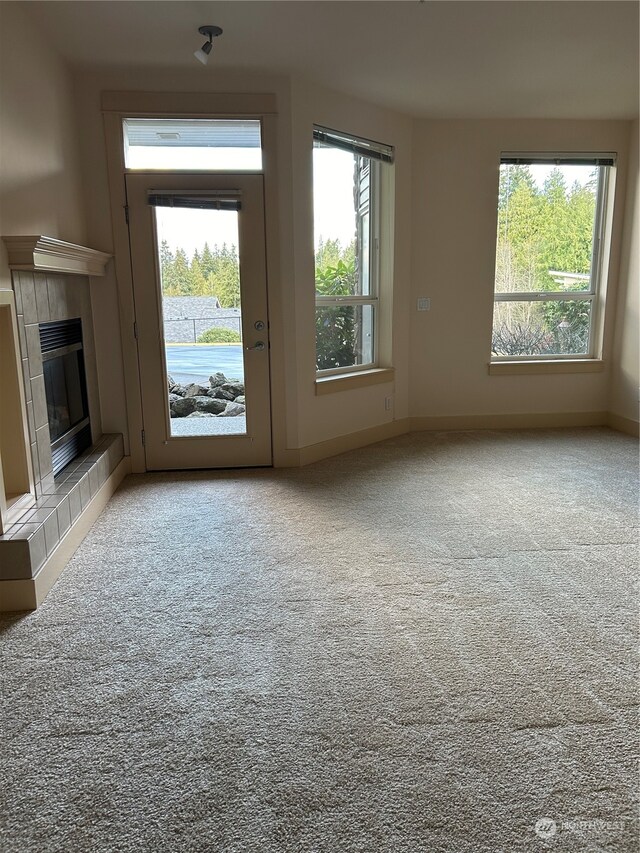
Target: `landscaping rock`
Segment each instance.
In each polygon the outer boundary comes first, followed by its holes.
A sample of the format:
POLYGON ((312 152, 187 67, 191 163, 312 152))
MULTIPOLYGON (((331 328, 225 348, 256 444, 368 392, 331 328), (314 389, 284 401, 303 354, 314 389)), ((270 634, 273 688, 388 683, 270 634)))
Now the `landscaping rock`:
POLYGON ((192 413, 196 408, 196 402, 194 397, 181 397, 170 404, 171 411, 175 417, 185 417, 192 413))
POLYGON ((196 401, 196 411, 210 413, 215 415, 224 411, 227 404, 223 400, 211 398, 210 396, 197 396, 197 397, 190 398, 196 401))
POLYGON ((196 383, 192 383, 185 387, 185 397, 203 396, 206 395, 209 389, 205 386, 196 383))
POLYGON ((210 387, 195 383, 180 385, 168 374, 170 417, 188 417, 197 415, 234 417, 244 414, 245 408, 244 383, 240 380, 227 378, 221 371, 209 377, 210 387))
POLYGON ((245 413, 245 407, 242 405, 235 402, 229 402, 226 407, 224 411, 217 416, 222 417, 234 417, 242 415, 245 413))
POLYGON ((216 417, 216 414, 208 412, 200 411, 196 411, 187 416, 187 418, 211 418, 216 417))
POLYGON ((244 383, 236 382, 227 382, 221 386, 223 390, 228 392, 232 394, 234 399, 239 396, 244 394, 245 389, 244 387, 244 383))
POLYGON ((230 392, 226 391, 221 388, 216 388, 209 391, 209 396, 219 400, 232 401, 234 400, 234 396, 230 392))

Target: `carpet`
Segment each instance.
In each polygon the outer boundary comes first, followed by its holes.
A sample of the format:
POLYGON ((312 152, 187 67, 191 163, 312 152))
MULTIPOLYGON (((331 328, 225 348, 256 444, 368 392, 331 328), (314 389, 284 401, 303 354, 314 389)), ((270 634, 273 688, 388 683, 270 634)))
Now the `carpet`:
POLYGON ((293 853, 484 853, 528 851, 636 851, 637 695, 634 652, 638 625, 634 581, 638 558, 637 443, 621 433, 594 428, 571 430, 485 431, 410 434, 300 469, 167 473, 130 476, 105 509, 39 611, 0 618, 3 659, 0 847, 4 853, 148 852, 293 853))

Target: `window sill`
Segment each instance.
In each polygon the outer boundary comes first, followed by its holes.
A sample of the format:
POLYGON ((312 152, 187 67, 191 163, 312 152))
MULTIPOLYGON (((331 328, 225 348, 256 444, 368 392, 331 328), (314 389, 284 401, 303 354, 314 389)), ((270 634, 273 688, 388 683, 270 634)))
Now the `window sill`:
POLYGON ((518 375, 602 372, 604 368, 604 363, 602 359, 559 359, 544 361, 512 361, 490 362, 488 366, 488 374, 493 375, 518 375))
POLYGON ((368 370, 321 377, 315 380, 315 395, 322 395, 390 382, 394 380, 395 372, 393 368, 374 368, 368 370))

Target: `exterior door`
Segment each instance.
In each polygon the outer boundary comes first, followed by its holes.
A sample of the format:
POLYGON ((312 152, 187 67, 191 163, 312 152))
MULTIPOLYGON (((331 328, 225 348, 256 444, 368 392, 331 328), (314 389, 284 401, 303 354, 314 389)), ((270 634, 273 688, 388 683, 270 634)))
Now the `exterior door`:
POLYGON ((252 466, 269 466, 272 462, 263 184, 262 175, 159 174, 135 172, 126 177, 146 460, 147 470, 252 466))

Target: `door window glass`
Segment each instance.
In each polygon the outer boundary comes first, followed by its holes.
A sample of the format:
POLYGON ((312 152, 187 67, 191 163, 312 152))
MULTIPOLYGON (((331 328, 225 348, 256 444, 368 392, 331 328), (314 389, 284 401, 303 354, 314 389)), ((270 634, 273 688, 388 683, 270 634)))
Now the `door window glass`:
POLYGON ((239 201, 228 199, 151 194, 149 198, 155 210, 158 265, 161 291, 162 337, 167 373, 167 398, 172 438, 246 434, 246 409, 238 228, 239 201), (168 197, 174 206, 162 205, 168 197))

